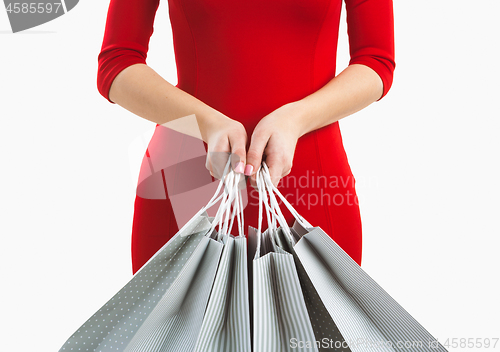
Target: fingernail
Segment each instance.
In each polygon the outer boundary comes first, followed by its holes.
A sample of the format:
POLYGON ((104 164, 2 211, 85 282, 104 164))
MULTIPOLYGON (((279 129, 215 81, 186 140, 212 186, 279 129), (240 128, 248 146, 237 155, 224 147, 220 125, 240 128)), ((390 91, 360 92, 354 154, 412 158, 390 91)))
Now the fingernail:
POLYGON ((253 170, 253 166, 251 165, 246 165, 245 169, 244 174, 248 176, 251 176, 253 170))
POLYGON ((244 171, 244 164, 241 160, 236 166, 234 170, 237 173, 243 173, 244 171))

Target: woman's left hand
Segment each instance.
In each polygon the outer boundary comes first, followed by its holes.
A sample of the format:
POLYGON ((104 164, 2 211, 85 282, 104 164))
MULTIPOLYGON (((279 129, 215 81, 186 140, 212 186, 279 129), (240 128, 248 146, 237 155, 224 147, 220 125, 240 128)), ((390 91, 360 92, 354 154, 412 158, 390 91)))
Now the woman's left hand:
POLYGON ((292 166, 295 149, 298 138, 302 135, 300 115, 301 111, 296 101, 284 105, 267 115, 259 121, 252 134, 246 162, 245 175, 250 176, 250 182, 253 187, 256 187, 256 172, 261 163, 263 158, 266 162, 271 176, 272 183, 277 187, 281 178, 289 174, 291 170, 292 166))

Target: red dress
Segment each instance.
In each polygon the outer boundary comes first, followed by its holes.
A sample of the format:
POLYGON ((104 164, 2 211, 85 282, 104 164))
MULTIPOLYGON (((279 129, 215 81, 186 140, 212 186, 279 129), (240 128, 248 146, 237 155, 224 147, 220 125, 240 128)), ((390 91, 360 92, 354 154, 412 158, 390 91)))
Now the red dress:
MULTIPOLYGON (((228 116, 243 123, 250 139, 253 130, 260 119, 282 105, 302 98, 318 90, 335 76, 337 42, 342 0, 254 0, 250 1, 206 0, 168 0, 178 78, 178 87, 228 116)), ((362 237, 360 215, 356 196, 354 179, 344 149, 338 122, 301 136, 297 143, 291 173, 281 180, 280 190, 302 215, 314 226, 321 226, 357 263, 361 265, 362 237)), ((103 43, 98 59, 97 85, 100 93, 109 100, 108 92, 114 78, 123 68, 136 63, 146 63, 147 51, 159 0, 110 0, 103 43)), ((364 64, 378 73, 384 84, 383 97, 390 89, 395 68, 392 0, 344 0, 346 5, 351 64, 364 64)), ((136 196, 132 235, 132 260, 134 273, 165 243, 177 232, 178 228, 169 195, 165 187, 163 199, 136 196)), ((256 202, 249 202, 245 210, 245 225, 256 226, 256 202)), ((172 136, 168 150, 173 154, 181 152, 174 141, 179 136, 172 136)), ((291 224, 293 219, 290 213, 282 206, 285 215, 291 224)), ((165 186, 165 173, 159 180, 165 186)), ((150 159, 145 155, 143 165, 150 159)), ((256 196, 248 194, 249 200, 256 196)))

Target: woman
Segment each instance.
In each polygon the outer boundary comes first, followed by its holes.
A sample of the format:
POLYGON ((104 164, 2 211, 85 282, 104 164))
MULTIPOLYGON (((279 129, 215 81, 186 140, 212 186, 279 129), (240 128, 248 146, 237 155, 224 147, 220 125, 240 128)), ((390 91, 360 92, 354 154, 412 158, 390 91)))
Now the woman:
MULTIPOLYGON (((242 1, 206 0, 168 0, 179 83, 174 86, 165 80, 146 64, 147 51, 159 0, 110 0, 103 43, 98 59, 99 65, 97 81, 99 92, 110 101, 158 125, 195 114, 202 138, 209 152, 230 152, 238 157, 233 169, 248 176, 253 185, 256 170, 265 156, 273 182, 294 206, 310 223, 323 229, 360 265, 362 243, 360 215, 355 190, 355 184, 342 143, 338 120, 354 113, 385 96, 390 88, 395 67, 392 0, 345 0, 351 60, 348 67, 336 76, 336 51, 342 0, 264 0, 242 1)), ((163 173, 164 196, 162 200, 143 196, 138 192, 135 203, 132 237, 132 260, 134 273, 179 230, 163 173)), ((245 224, 256 225, 257 205, 252 187, 248 187, 248 204, 244 212, 245 224)), ((178 153, 176 136, 163 136, 162 148, 170 153, 178 153)), ((283 207, 284 216, 292 225, 293 216, 283 207)), ((151 143, 144 160, 148 160, 151 143)))

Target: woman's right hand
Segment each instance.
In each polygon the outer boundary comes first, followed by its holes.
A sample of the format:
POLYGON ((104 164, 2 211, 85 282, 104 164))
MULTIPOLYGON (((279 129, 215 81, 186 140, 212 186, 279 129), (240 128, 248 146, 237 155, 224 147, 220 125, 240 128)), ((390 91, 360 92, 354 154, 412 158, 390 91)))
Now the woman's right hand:
POLYGON ((247 135, 246 130, 243 124, 222 114, 216 114, 202 119, 198 119, 202 139, 208 144, 208 150, 206 164, 207 169, 210 171, 211 175, 219 179, 221 178, 226 165, 229 154, 231 158, 231 166, 235 172, 243 173, 246 162, 246 153, 247 135))

